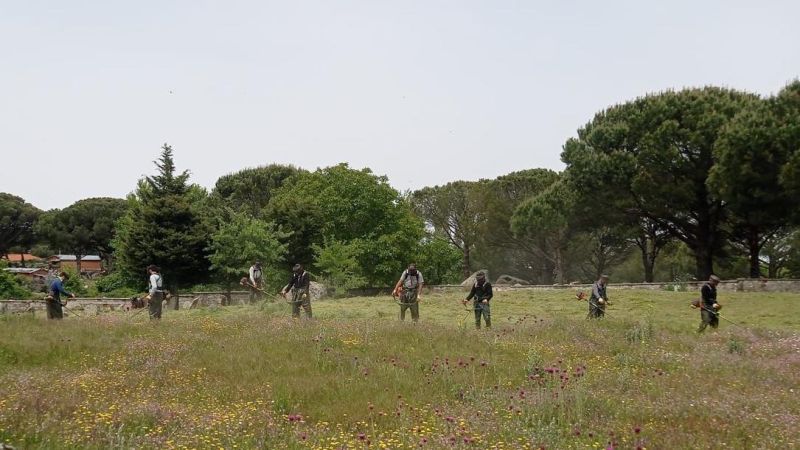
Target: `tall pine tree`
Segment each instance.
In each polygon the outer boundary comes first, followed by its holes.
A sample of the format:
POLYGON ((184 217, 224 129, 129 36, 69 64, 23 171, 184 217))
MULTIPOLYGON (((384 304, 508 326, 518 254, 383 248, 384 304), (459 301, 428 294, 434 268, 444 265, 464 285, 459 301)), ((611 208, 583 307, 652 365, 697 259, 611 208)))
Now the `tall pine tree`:
POLYGON ((207 279, 209 275, 209 264, 206 253, 209 242, 209 230, 197 210, 198 187, 188 184, 189 172, 185 171, 176 174, 172 148, 164 143, 160 159, 155 162, 157 173, 140 180, 136 192, 129 197, 130 208, 118 225, 118 233, 114 243, 117 253, 117 267, 129 280, 146 280, 146 267, 150 264, 159 265, 167 285, 173 293, 178 289, 207 279))

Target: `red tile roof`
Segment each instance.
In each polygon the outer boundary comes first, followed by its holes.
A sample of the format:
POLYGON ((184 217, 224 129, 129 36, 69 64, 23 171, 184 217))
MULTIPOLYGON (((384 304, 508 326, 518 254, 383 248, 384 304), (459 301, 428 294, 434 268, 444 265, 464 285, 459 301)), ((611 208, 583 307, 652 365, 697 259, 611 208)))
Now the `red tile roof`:
POLYGON ((39 261, 43 259, 30 254, 18 254, 9 254, 2 259, 6 259, 10 262, 14 263, 21 262, 24 255, 24 261, 39 261))

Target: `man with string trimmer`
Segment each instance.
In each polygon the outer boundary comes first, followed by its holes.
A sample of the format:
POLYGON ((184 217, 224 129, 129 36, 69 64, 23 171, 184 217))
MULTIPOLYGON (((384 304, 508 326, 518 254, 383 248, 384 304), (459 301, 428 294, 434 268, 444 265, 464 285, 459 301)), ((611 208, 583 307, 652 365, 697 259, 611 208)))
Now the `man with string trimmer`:
POLYGON ((147 267, 148 277, 148 294, 145 298, 148 302, 148 311, 150 320, 160 320, 162 316, 162 306, 165 296, 164 281, 158 266, 152 264, 147 267))
POLYGON ((719 315, 718 311, 721 309, 721 305, 717 302, 717 290, 716 288, 721 279, 715 275, 711 275, 708 281, 701 287, 701 298, 694 301, 692 306, 701 308, 701 322, 698 329, 698 333, 702 333, 710 325, 714 330, 719 326, 719 315))
POLYGON ((295 264, 292 270, 292 277, 288 284, 282 289, 281 294, 285 298, 290 291, 292 294, 292 299, 290 303, 292 304, 292 318, 299 318, 300 314, 300 307, 302 306, 308 318, 312 318, 312 314, 310 294, 310 277, 301 264, 295 264))
POLYGON ((588 318, 601 318, 604 316, 606 307, 609 303, 607 293, 607 285, 609 276, 604 274, 593 284, 591 295, 589 299, 589 309, 588 318))
POLYGON ((419 321, 419 302, 421 299, 421 293, 424 282, 424 279, 421 272, 417 269, 415 264, 411 263, 408 267, 402 274, 395 287, 393 294, 395 298, 399 297, 400 311, 400 321, 404 320, 406 310, 410 309, 413 322, 419 321))
POLYGON ((263 298, 263 291, 264 279, 261 261, 257 261, 250 267, 248 275, 249 275, 247 286, 248 285, 250 292, 249 301, 252 303, 263 298))
POLYGON ((49 288, 50 292, 46 300, 47 315, 48 319, 63 319, 63 312, 62 308, 66 307, 61 301, 61 295, 71 298, 75 298, 75 295, 66 291, 63 285, 70 276, 65 272, 61 272, 53 281, 49 288))
POLYGON ((481 315, 485 321, 486 328, 491 328, 491 323, 490 308, 489 301, 493 298, 493 293, 491 283, 487 281, 484 272, 477 272, 476 279, 468 296, 462 302, 465 306, 469 300, 473 300, 473 306, 475 317, 475 324, 477 329, 481 329, 481 315))

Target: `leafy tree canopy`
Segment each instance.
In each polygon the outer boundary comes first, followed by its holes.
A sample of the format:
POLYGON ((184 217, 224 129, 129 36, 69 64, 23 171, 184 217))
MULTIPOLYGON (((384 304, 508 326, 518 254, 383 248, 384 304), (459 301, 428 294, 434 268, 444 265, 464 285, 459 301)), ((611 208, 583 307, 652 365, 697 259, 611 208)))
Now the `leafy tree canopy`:
POLYGON ((590 123, 578 131, 578 137, 567 141, 562 156, 574 188, 595 199, 596 203, 636 216, 652 219, 690 247, 696 256, 697 278, 707 277, 713 270, 713 257, 725 243, 723 202, 707 185, 709 174, 716 161, 715 145, 722 129, 742 110, 759 99, 753 95, 727 89, 708 87, 674 92, 670 91, 644 97, 610 108, 596 115, 590 123))
POLYGON ((313 245, 324 246, 325 241, 348 243, 360 240, 358 260, 364 275, 369 283, 384 283, 407 263, 423 235, 423 224, 411 213, 408 203, 388 183, 386 177, 374 175, 369 169, 358 170, 352 169, 345 163, 311 172, 302 172, 291 178, 276 191, 268 207, 268 216, 283 228, 293 233, 289 240, 288 262, 308 263, 314 259, 313 245))
POLYGON ((50 247, 65 253, 77 255, 80 268, 80 257, 98 252, 106 261, 110 260, 113 249, 111 243, 116 233, 115 222, 124 215, 127 209, 127 203, 124 199, 108 198, 89 198, 77 202, 61 210, 52 210, 43 214, 36 228, 37 235, 46 240, 50 247))
POLYGON ((266 281, 274 287, 281 283, 276 280, 282 280, 285 270, 281 270, 280 264, 284 259, 287 248, 285 242, 291 233, 281 231, 273 223, 254 218, 244 213, 232 213, 230 220, 222 224, 219 228, 211 237, 211 243, 209 247, 211 268, 217 271, 228 281, 235 281, 247 274, 250 266, 256 261, 260 261, 265 274, 266 281))
POLYGON ((161 267, 167 283, 173 290, 179 285, 187 285, 207 280, 209 276, 209 263, 207 259, 207 249, 209 245, 210 226, 200 217, 199 208, 205 198, 205 190, 188 184, 188 171, 177 174, 171 146, 165 144, 162 148, 161 158, 155 163, 158 172, 140 182, 136 191, 128 200, 129 210, 118 222, 118 233, 112 244, 117 250, 117 266, 127 280, 141 284, 146 278, 145 269, 151 263, 161 267))
POLYGON ((35 224, 42 211, 26 202, 20 197, 7 193, 0 193, 0 256, 7 254, 12 247, 17 246, 27 246, 31 244, 33 239, 33 232, 35 224))
POLYGON ((265 218, 266 208, 275 192, 289 179, 303 171, 292 166, 272 164, 266 166, 245 169, 231 174, 220 177, 210 195, 210 204, 223 209, 227 208, 235 211, 244 212, 254 218, 265 218))

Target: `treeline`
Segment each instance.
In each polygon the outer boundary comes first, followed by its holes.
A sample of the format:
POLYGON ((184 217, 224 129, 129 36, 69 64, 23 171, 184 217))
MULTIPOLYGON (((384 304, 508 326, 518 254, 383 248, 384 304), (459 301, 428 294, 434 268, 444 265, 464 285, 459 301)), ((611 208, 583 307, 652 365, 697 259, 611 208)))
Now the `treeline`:
POLYGON ((311 171, 277 164, 251 168, 221 177, 210 192, 190 182, 189 172, 176 169, 172 149, 165 144, 153 175, 143 178, 127 199, 94 198, 82 200, 61 210, 41 211, 12 194, 0 194, 0 254, 32 250, 36 254, 100 254, 109 273, 103 284, 108 288, 141 285, 147 264, 159 264, 174 289, 205 283, 232 286, 256 259, 263 263, 270 281, 276 286, 284 281, 289 264, 304 262, 319 280, 339 289, 390 285, 408 262, 416 261, 430 283, 458 283, 477 269, 488 269, 493 276, 506 274, 530 283, 543 284, 588 281, 607 271, 618 281, 671 281, 705 277, 714 272, 726 277, 800 277, 800 82, 795 81, 770 98, 714 87, 653 94, 601 111, 563 146, 562 158, 567 168, 560 173, 544 169, 523 170, 490 180, 454 182, 400 194, 381 176, 343 164, 311 171))

